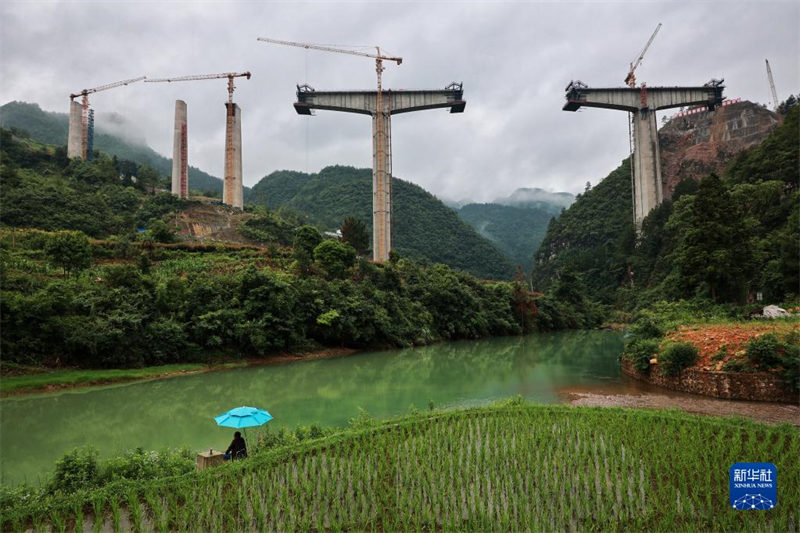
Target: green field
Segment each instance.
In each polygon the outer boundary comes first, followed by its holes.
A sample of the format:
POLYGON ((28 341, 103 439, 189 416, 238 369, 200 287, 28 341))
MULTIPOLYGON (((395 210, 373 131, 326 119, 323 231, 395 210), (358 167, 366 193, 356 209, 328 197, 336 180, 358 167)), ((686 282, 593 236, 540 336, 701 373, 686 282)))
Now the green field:
POLYGON ((553 530, 740 531, 797 531, 800 505, 800 431, 790 426, 767 426, 736 419, 703 418, 675 412, 523 405, 516 401, 504 405, 460 411, 418 413, 381 423, 364 420, 335 435, 289 447, 257 452, 245 461, 154 483, 112 485, 102 490, 23 505, 3 512, 3 529, 65 530, 206 531, 470 530, 475 531, 553 530), (774 462, 778 469, 778 505, 771 511, 735 511, 728 505, 728 469, 734 462, 774 462))

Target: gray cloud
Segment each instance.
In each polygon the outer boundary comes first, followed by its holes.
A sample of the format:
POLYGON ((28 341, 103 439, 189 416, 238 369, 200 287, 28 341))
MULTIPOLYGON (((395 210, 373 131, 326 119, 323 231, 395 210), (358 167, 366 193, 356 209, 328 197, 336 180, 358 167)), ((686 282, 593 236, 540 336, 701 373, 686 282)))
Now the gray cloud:
MULTIPOLYGON (((328 164, 371 165, 371 126, 368 117, 320 111, 315 117, 298 117, 292 108, 296 83, 308 83, 320 90, 370 89, 375 87, 374 63, 368 59, 259 43, 258 36, 336 45, 382 45, 385 51, 404 57, 403 65, 388 64, 384 78, 386 88, 441 88, 453 81, 464 81, 466 113, 454 116, 441 109, 393 117, 393 171, 396 176, 419 184, 442 198, 484 200, 505 196, 521 186, 580 193, 588 179, 595 183, 628 155, 626 115, 592 108, 575 113, 561 112, 564 85, 577 78, 593 86, 620 86, 629 66, 659 21, 664 25, 636 76, 650 85, 699 85, 713 77, 726 77, 726 95, 766 103, 770 100, 763 59, 770 58, 781 100, 800 88, 798 2, 445 2, 433 3, 289 2, 9 2, 0 5, 0 103, 19 100, 39 103, 45 110, 67 112, 69 92, 141 75, 152 77, 251 70, 252 80, 238 80, 235 98, 243 110, 243 155, 246 186, 277 169, 316 171, 328 164)), ((91 101, 98 114, 98 127, 113 113, 125 117, 134 131, 162 154, 171 154, 174 100, 183 98, 189 107, 190 163, 219 176, 223 168, 225 79, 210 81, 133 85, 93 95, 91 101)))

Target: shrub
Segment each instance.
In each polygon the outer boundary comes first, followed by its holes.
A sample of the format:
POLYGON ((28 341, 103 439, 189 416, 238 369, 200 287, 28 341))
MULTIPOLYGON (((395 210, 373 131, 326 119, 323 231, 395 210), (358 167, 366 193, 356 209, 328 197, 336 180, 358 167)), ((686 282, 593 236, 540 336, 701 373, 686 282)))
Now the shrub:
POLYGON ((658 355, 660 341, 657 339, 634 339, 626 345, 623 356, 633 362, 635 368, 640 372, 645 372, 649 369, 651 358, 658 355))
POLYGON ((667 346, 659 359, 667 374, 671 376, 676 376, 680 374, 680 371, 694 364, 697 360, 699 351, 697 347, 689 343, 674 343, 667 346))
POLYGON ((90 488, 96 486, 99 481, 99 471, 97 459, 98 452, 94 448, 87 447, 83 448, 76 448, 66 454, 56 462, 56 469, 49 486, 51 492, 73 492, 81 488, 90 488))
POLYGON ((636 321, 631 328, 631 335, 637 339, 657 339, 663 337, 665 330, 664 326, 656 315, 649 313, 643 313, 636 321))
POLYGON ((785 351, 785 344, 781 343, 777 335, 773 333, 768 333, 751 339, 746 346, 746 357, 750 362, 763 368, 772 368, 781 364, 781 352, 785 351))

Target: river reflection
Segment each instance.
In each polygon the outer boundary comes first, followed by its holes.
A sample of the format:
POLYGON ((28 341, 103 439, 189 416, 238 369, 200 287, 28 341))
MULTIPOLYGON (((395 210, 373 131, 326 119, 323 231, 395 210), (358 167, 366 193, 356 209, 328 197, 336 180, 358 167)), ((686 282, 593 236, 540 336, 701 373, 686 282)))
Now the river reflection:
POLYGON ((478 405, 519 394, 531 401, 550 403, 564 401, 557 392, 565 387, 619 382, 620 378, 617 358, 623 347, 620 333, 600 331, 581 331, 445 343, 422 348, 363 353, 349 356, 238 369, 50 395, 7 399, 0 402, 0 471, 3 483, 35 482, 52 470, 54 461, 74 446, 92 444, 105 456, 140 446, 148 450, 185 445, 195 449, 227 447, 232 431, 216 427, 212 417, 237 405, 252 405, 268 409, 275 418, 269 425, 293 426, 301 424, 343 425, 362 408, 377 417, 407 412, 412 405, 423 410, 431 401, 438 407, 478 405))

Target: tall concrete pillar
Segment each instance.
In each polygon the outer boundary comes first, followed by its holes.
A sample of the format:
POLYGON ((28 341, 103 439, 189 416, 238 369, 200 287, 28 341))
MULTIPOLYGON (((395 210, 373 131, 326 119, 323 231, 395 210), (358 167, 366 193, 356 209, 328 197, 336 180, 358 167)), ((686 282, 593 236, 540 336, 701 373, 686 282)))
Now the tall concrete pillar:
POLYGON ((187 124, 187 106, 185 102, 181 100, 176 100, 175 105, 175 116, 173 142, 172 176, 171 193, 184 199, 188 197, 188 147, 187 124))
POLYGON ((79 102, 71 101, 70 105, 67 148, 67 154, 69 158, 84 158, 84 152, 82 142, 83 135, 82 132, 82 106, 79 102))
POLYGON ((645 109, 633 111, 634 151, 633 155, 634 177, 634 220, 636 228, 641 228, 642 222, 649 212, 663 201, 663 187, 661 181, 660 160, 656 116, 655 112, 645 109))
POLYGON ((234 103, 226 103, 226 134, 223 195, 223 203, 241 209, 243 205, 242 161, 241 146, 241 112, 239 106, 234 103))
POLYGON ((391 152, 391 130, 390 113, 384 112, 380 117, 377 113, 372 115, 373 136, 373 259, 378 262, 388 261, 391 248, 391 217, 392 213, 391 204, 392 192, 391 173, 392 169, 391 152))

